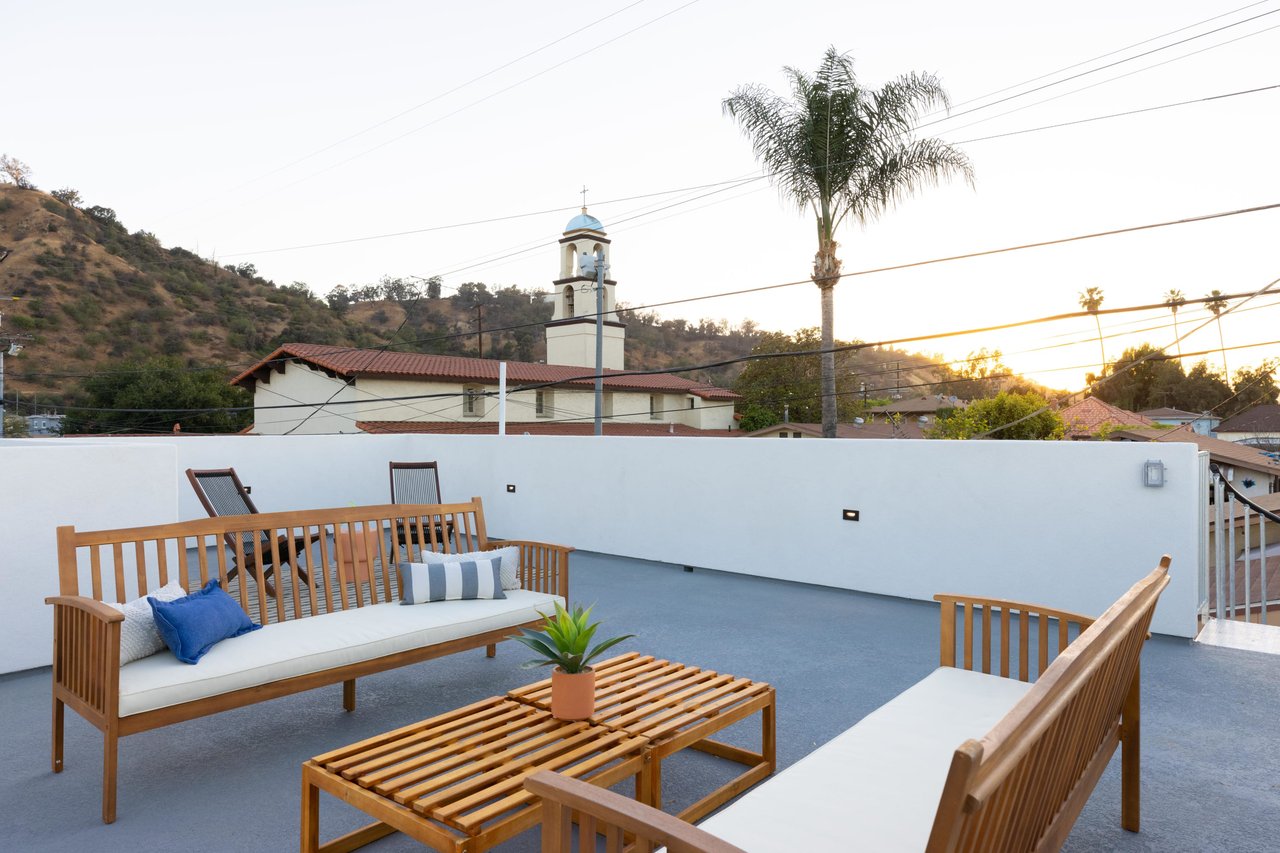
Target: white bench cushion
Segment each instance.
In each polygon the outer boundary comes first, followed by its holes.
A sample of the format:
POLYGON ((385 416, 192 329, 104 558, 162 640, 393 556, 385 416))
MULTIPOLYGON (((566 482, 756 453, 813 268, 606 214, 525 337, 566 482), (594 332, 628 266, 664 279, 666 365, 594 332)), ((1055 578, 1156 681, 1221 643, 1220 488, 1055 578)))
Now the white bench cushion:
POLYGON ((123 717, 396 653, 538 620, 539 612, 552 613, 554 601, 565 602, 557 596, 526 590, 510 590, 505 599, 448 601, 410 606, 395 603, 379 604, 279 623, 217 644, 197 665, 182 664, 168 650, 121 667, 119 714, 123 717))
POLYGON ((782 853, 862 850, 871 851, 924 851, 954 751, 965 740, 984 736, 1032 686, 1027 683, 943 666, 861 720, 858 724, 700 823, 701 828, 752 853, 782 853))

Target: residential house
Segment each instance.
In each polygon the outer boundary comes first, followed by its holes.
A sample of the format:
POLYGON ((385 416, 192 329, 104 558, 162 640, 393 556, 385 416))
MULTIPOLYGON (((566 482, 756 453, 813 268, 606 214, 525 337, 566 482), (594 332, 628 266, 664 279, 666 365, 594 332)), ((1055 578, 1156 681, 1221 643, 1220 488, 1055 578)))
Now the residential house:
POLYGON ((1216 429, 1222 419, 1208 411, 1198 414, 1170 407, 1157 408, 1139 413, 1158 425, 1175 426, 1191 425, 1194 431, 1201 435, 1213 437, 1216 429))
POLYGON ((1259 448, 1272 452, 1280 452, 1280 404, 1260 405, 1222 421, 1216 430, 1218 438, 1259 448))
POLYGON ((1088 440, 1097 438, 1114 429, 1126 427, 1148 427, 1155 426, 1155 422, 1144 416, 1109 404, 1095 397, 1087 397, 1082 400, 1060 410, 1059 414, 1064 423, 1064 438, 1070 440, 1088 440))
POLYGON ((34 414, 25 417, 28 433, 31 437, 44 436, 57 436, 62 434, 62 425, 66 416, 62 414, 34 414))
POLYGON ((1173 429, 1154 427, 1120 429, 1109 433, 1106 438, 1119 441, 1188 442, 1196 444, 1201 451, 1209 453, 1211 463, 1217 464, 1225 479, 1240 493, 1251 498, 1280 492, 1280 462, 1268 454, 1248 446, 1203 435, 1194 431, 1190 423, 1173 429))
MULTIPOLYGON (((506 362, 505 402, 508 433, 572 434, 593 429, 596 320, 595 257, 602 253, 606 262, 603 295, 603 417, 614 425, 608 433, 637 435, 724 434, 736 427, 732 409, 739 396, 730 390, 668 374, 633 375, 625 372, 625 325, 616 318, 615 280, 608 278, 609 241, 600 222, 584 210, 569 223, 559 244, 560 275, 553 283, 554 315, 546 327, 547 363, 506 362)), ((255 422, 250 432, 261 434, 321 434, 367 432, 495 432, 500 417, 501 373, 498 360, 287 342, 231 381, 254 394, 255 422)))
MULTIPOLYGON (((885 418, 878 420, 837 424, 837 438, 864 439, 925 439, 923 426, 916 419, 902 420, 885 418)), ((822 438, 822 424, 808 423, 785 422, 748 433, 746 437, 822 438)))

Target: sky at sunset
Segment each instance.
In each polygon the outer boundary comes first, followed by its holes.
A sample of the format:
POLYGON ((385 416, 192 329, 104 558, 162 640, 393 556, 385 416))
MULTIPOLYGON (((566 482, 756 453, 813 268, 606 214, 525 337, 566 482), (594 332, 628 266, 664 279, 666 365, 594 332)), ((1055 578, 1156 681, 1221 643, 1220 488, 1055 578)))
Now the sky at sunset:
MULTIPOLYGON (((740 84, 757 83, 784 91, 783 65, 813 71, 828 44, 850 53, 867 86, 913 69, 938 73, 953 98, 951 116, 930 116, 920 131, 959 144, 974 162, 976 182, 925 190, 867 227, 848 226, 839 239, 846 273, 1280 202, 1280 88, 1203 102, 1211 96, 1280 85, 1280 2, 1080 1, 1067 6, 1003 2, 731 2, 727 0, 617 0, 608 3, 222 2, 216 4, 47 2, 9 2, 0 76, 12 82, 0 120, 0 151, 28 162, 41 189, 75 187, 89 203, 113 207, 125 224, 224 263, 250 263, 281 285, 304 280, 316 293, 390 276, 443 276, 447 288, 467 281, 545 289, 558 272, 554 244, 588 187, 587 204, 611 236, 618 298, 634 306, 807 279, 815 246, 813 221, 764 181, 723 183, 761 176, 748 142, 721 110, 721 100, 740 84), (992 139, 996 135, 1191 100, 1196 104, 992 139)), ((1109 308, 1162 302, 1166 291, 1252 293, 1280 277, 1280 209, 1011 253, 847 278, 836 290, 836 337, 877 341, 999 324, 1075 310, 1079 291, 1099 286, 1109 308)), ((914 343, 905 348, 957 359, 981 347, 1003 350, 1008 365, 1051 387, 1077 390, 1100 360, 1096 328, 1088 317, 1027 328, 914 343)), ((790 331, 819 322, 817 288, 805 285, 659 308, 664 317, 752 320, 764 329, 790 331)), ((1280 290, 1254 299, 1221 319, 1231 369, 1280 355, 1280 290)), ((1175 350, 1169 310, 1102 318, 1108 357, 1143 340, 1175 350)), ((1204 307, 1187 305, 1178 315, 1183 349, 1220 364, 1218 328, 1204 307)))

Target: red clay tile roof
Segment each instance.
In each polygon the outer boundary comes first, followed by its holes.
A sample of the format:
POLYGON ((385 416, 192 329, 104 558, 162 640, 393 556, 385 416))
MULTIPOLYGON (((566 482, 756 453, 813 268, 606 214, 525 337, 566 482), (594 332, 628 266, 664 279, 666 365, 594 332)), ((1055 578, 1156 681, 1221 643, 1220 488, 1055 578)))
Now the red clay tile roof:
POLYGON ((1154 422, 1141 415, 1109 404, 1095 397, 1088 397, 1059 411, 1065 426, 1066 438, 1072 438, 1092 436, 1105 426, 1117 427, 1128 426, 1155 426, 1154 422))
MULTIPOLYGON (((358 421, 356 427, 366 433, 383 434, 497 434, 498 423, 490 421, 462 423, 450 422, 388 421, 358 421)), ((603 435, 610 436, 698 437, 735 437, 743 435, 740 430, 700 430, 681 424, 629 422, 604 422, 603 435)), ((507 435, 594 435, 594 424, 590 422, 567 422, 541 421, 537 422, 507 422, 507 435)))
MULTIPOLYGON (((397 377, 468 382, 497 385, 499 376, 499 360, 295 343, 287 343, 233 379, 232 385, 253 381, 254 374, 281 359, 294 359, 309 363, 343 377, 397 377)), ((735 400, 740 397, 730 390, 668 374, 635 375, 620 371, 607 370, 603 385, 609 390, 646 392, 687 393, 709 400, 735 400)), ((594 386, 591 369, 573 366, 507 361, 508 382, 514 384, 554 383, 586 389, 594 386)))
POLYGON ((1220 423, 1217 432, 1280 432, 1280 405, 1268 404, 1257 406, 1236 415, 1220 423))
MULTIPOLYGON (((904 419, 897 427, 883 419, 862 424, 837 423, 837 437, 853 439, 865 438, 886 439, 921 439, 925 438, 923 429, 917 421, 904 419)), ((822 425, 818 423, 788 422, 778 424, 748 433, 747 437, 760 437, 769 436, 783 430, 800 432, 809 436, 822 437, 822 425)))

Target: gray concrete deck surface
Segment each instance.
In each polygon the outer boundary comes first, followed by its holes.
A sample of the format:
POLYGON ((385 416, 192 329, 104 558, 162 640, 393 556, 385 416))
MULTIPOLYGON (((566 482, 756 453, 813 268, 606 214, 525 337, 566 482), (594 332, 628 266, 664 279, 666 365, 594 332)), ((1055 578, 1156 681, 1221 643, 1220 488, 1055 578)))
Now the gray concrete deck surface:
MULTIPOLYGON (((498 693, 545 675, 519 668, 527 654, 508 642, 491 661, 477 650, 360 680, 357 712, 344 714, 338 685, 121 739, 118 821, 109 827, 100 823, 101 736, 68 709, 65 772, 56 776, 49 771, 49 670, 0 677, 0 851, 278 851, 298 849, 300 763, 313 755, 498 693)), ((572 557, 572 600, 596 605, 609 633, 637 633, 618 650, 634 649, 772 683, 777 689, 779 767, 793 763, 931 671, 937 662, 937 607, 924 603, 705 571, 683 572, 679 567, 580 553, 572 557)), ((1102 778, 1065 848, 1069 851, 1259 851, 1280 849, 1280 657, 1196 645, 1157 636, 1148 643, 1143 660, 1143 832, 1130 835, 1119 828, 1118 756, 1102 778)), ((680 808, 732 774, 730 765, 691 751, 672 758, 665 769, 667 806, 680 808)), ((321 838, 332 838, 368 821, 351 808, 321 794, 321 838)), ((383 853, 424 849, 398 834, 365 848, 383 853)), ((724 739, 754 747, 759 729, 750 721, 732 728, 724 739)), ((537 851, 536 829, 497 847, 502 851, 537 851)), ((855 826, 847 850, 857 850, 855 826)))

